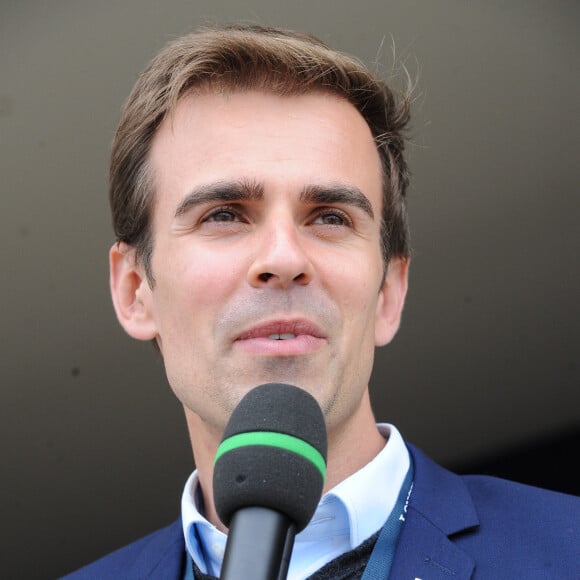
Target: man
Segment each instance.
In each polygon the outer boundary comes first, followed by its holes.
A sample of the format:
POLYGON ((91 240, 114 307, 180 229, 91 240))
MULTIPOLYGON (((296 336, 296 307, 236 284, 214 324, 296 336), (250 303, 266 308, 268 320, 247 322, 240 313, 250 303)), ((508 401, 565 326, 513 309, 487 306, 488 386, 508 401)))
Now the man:
POLYGON ((182 499, 181 520, 72 574, 69 578, 209 578, 219 576, 228 531, 217 516, 212 495, 213 460, 230 415, 244 395, 258 385, 270 382, 292 383, 313 395, 324 413, 328 437, 328 466, 323 498, 308 527, 296 537, 288 578, 490 578, 580 578, 580 499, 482 476, 458 477, 436 465, 404 440, 393 425, 376 423, 367 392, 375 347, 389 344, 398 329, 406 293, 409 256, 405 195, 408 179, 402 134, 409 120, 409 97, 396 94, 355 59, 332 50, 310 36, 282 30, 236 26, 197 32, 169 44, 143 72, 126 103, 113 146, 110 197, 117 241, 110 251, 111 291, 118 320, 132 338, 154 341, 161 353, 170 385, 184 407, 197 469, 187 482, 182 499))

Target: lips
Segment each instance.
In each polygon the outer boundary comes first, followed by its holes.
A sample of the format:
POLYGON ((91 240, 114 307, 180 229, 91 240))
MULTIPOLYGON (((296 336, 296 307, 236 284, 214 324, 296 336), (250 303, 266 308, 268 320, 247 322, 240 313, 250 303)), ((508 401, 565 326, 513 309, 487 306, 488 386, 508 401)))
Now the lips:
POLYGON ((325 338, 320 328, 312 322, 305 320, 292 320, 290 321, 272 321, 260 324, 249 329, 241 333, 236 340, 239 341, 263 338, 267 338, 273 340, 287 340, 295 338, 302 335, 311 336, 315 338, 325 338))
POLYGON ((305 355, 319 350, 326 342, 326 337, 320 328, 310 321, 301 319, 293 320, 271 321, 256 325, 241 333, 233 343, 245 351, 255 355, 266 356, 286 356, 305 355))

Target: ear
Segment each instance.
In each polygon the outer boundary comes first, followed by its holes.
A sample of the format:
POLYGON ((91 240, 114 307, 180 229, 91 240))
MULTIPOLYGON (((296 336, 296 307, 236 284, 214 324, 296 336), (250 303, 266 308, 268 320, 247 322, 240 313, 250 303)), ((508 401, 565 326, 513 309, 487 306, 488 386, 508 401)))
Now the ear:
POLYGON ((112 246, 109 253, 110 279, 110 287, 114 308, 120 324, 131 337, 141 340, 151 340, 157 336, 157 331, 152 312, 152 292, 147 280, 143 267, 137 264, 134 248, 120 241, 112 246))
POLYGON ((383 346, 389 343, 393 338, 399 327, 402 315, 408 284, 408 278, 409 258, 394 258, 389 262, 386 277, 380 290, 375 319, 375 346, 383 346))

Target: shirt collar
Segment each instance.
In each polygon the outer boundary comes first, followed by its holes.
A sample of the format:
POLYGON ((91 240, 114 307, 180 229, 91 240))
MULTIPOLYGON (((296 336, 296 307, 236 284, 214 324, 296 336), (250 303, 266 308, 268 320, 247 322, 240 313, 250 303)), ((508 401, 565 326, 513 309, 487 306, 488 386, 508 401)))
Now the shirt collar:
MULTIPOLYGON (((346 524, 349 537, 349 549, 353 549, 381 528, 394 507, 402 484, 410 464, 409 455, 399 431, 393 425, 379 424, 379 430, 388 442, 373 460, 323 495, 318 508, 305 532, 310 533, 310 528, 317 527, 317 519, 319 510, 329 504, 336 506, 336 511, 340 510, 347 518, 346 524)), ((321 526, 321 532, 325 535, 328 531, 322 529, 326 526, 321 526)), ((341 519, 340 513, 337 519, 341 519)))
MULTIPOLYGON (((336 557, 356 547, 381 528, 393 509, 402 484, 410 465, 409 455, 401 435, 393 424, 378 424, 379 431, 389 441, 373 460, 323 495, 311 521, 305 529, 296 536, 288 577, 305 577, 336 557)), ((187 549, 202 572, 219 575, 227 536, 203 517, 198 508, 201 504, 197 472, 193 471, 186 483, 182 497, 182 522, 187 549)))

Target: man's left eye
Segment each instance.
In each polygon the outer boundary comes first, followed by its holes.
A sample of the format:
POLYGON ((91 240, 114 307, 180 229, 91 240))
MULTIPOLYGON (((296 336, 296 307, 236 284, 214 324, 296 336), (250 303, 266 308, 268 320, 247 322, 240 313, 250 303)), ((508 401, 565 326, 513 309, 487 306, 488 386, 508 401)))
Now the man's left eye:
POLYGON ((236 213, 230 210, 222 209, 212 213, 208 215, 205 221, 222 222, 229 222, 236 221, 237 217, 236 213))
POLYGON ((333 210, 319 214, 314 221, 314 223, 332 226, 339 226, 348 225, 349 221, 345 215, 341 212, 333 210))

